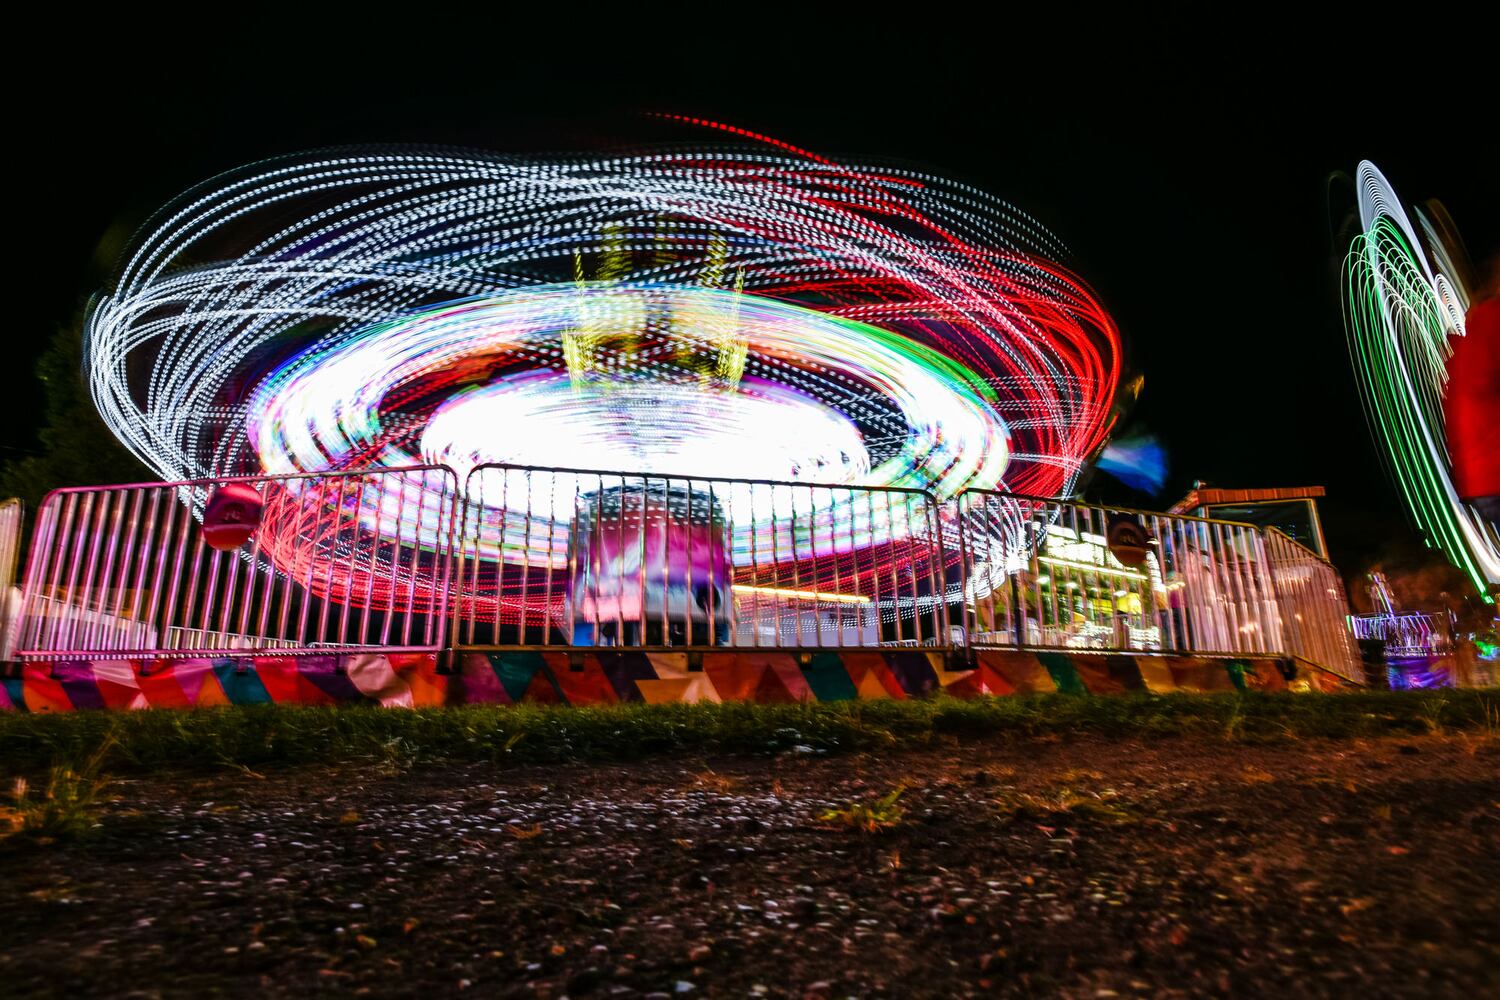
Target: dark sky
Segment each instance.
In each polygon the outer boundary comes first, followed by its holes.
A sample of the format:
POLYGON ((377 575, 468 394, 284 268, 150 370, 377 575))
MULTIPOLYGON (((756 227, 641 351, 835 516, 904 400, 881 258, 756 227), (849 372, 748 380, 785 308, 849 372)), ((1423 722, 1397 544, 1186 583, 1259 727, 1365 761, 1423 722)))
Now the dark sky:
MULTIPOLYGON (((56 64, 12 87, 16 115, 11 245, 26 255, 11 264, 23 310, 14 320, 4 448, 33 449, 39 390, 27 373, 47 336, 108 273, 99 247, 113 247, 155 207, 198 180, 257 158, 330 144, 420 141, 532 152, 665 137, 641 112, 668 111, 724 120, 834 155, 890 157, 973 182, 1029 211, 1075 250, 1074 267, 1094 285, 1122 328, 1146 388, 1133 420, 1164 440, 1173 468, 1163 505, 1199 478, 1221 486, 1326 484, 1325 514, 1336 557, 1348 561, 1411 536, 1365 429, 1330 281, 1328 176, 1374 159, 1408 202, 1437 197, 1447 205, 1476 258, 1500 247, 1493 69, 1482 75, 1469 32, 1439 12, 1414 9, 1383 38, 1362 15, 1209 20, 1167 6, 1101 15, 1070 5, 962 20, 954 6, 930 4, 871 20, 702 6, 601 21, 579 4, 479 16, 408 10, 402 23, 309 20, 303 7, 279 15, 259 6, 212 24, 200 10, 171 24, 57 25, 56 64)), ((1117 501, 1155 502, 1096 481, 1096 491, 1117 501)))

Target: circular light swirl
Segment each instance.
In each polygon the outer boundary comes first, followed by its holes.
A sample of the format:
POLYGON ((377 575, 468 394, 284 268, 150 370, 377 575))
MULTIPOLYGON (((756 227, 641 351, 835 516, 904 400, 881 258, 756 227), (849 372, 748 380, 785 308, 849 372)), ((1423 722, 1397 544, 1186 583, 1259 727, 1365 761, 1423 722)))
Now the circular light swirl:
MULTIPOLYGON (((971 486, 1062 497, 1107 436, 1120 370, 1119 331, 1088 288, 1057 262, 1066 251, 1031 218, 971 187, 912 171, 837 163, 762 137, 762 145, 551 159, 440 152, 340 152, 267 162, 211 180, 161 211, 131 250, 111 291, 95 300, 85 331, 93 397, 116 436, 166 479, 437 463, 466 472, 490 462, 735 478, 912 487, 945 498, 971 486)), ((556 562, 566 539, 520 543, 508 524, 498 526, 487 559, 556 562)), ((530 514, 566 523, 570 483, 530 479, 530 514)), ((831 494, 817 518, 853 528, 831 494)), ((426 547, 442 534, 434 512, 419 516, 426 547)), ((386 518, 393 505, 371 497, 361 517, 386 518)), ((858 548, 882 527, 866 520, 867 534, 838 530, 858 548)), ((495 489, 481 472, 470 488, 495 489)), ((314 490, 288 489, 316 505, 314 490)))
POLYGON ((1466 574, 1482 595, 1500 582, 1500 534, 1477 511, 1460 500, 1452 481, 1442 408, 1447 362, 1452 352, 1449 337, 1463 337, 1468 296, 1430 221, 1416 208, 1419 225, 1414 225, 1387 179, 1371 162, 1361 162, 1357 177, 1361 231, 1352 241, 1343 270, 1345 325, 1354 365, 1370 422, 1409 508, 1424 534, 1466 574))

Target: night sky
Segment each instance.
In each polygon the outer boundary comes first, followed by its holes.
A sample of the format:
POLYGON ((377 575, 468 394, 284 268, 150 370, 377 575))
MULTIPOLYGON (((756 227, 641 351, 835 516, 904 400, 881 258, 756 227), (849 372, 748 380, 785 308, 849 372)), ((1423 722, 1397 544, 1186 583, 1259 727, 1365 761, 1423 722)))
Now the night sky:
MULTIPOLYGON (((160 42, 166 27, 102 25, 89 38, 58 25, 56 63, 14 91, 13 166, 12 275, 22 308, 13 321, 3 446, 10 455, 34 449, 40 387, 27 375, 49 335, 105 280, 114 252, 153 209, 195 182, 257 158, 335 144, 413 142, 537 152, 662 140, 716 141, 716 135, 660 126, 642 113, 665 111, 723 120, 833 156, 888 158, 969 181, 1027 210, 1074 249, 1071 265, 1094 286, 1128 338, 1130 368, 1145 373, 1145 391, 1129 425, 1156 433, 1169 450, 1169 487, 1155 500, 1096 477, 1091 496, 1164 507, 1199 478, 1219 486, 1327 485, 1325 518, 1335 558, 1346 569, 1413 538, 1366 429, 1346 352, 1330 261, 1330 175, 1374 159, 1408 203, 1436 197, 1446 204, 1477 260, 1500 248, 1493 71, 1465 49, 1474 33, 1433 21, 1390 25, 1385 40, 1350 7, 1346 19, 1206 22, 1163 8, 1104 16, 1053 4, 1058 13, 943 21, 947 5, 914 6, 897 18, 858 24, 746 9, 690 8, 661 29, 662 13, 599 23, 583 7, 560 5, 518 20, 497 11, 472 22, 448 12, 398 25, 309 21, 255 7, 233 21, 181 20, 182 43, 160 42)), ((1335 185, 1332 210, 1342 214, 1353 195, 1335 185)))

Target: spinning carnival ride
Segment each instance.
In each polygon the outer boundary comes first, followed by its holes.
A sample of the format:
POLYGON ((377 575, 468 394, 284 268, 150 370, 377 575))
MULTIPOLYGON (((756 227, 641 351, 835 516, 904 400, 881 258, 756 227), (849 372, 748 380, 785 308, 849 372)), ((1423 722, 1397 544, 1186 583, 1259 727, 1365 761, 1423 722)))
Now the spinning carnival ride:
POLYGON ((1445 210, 1436 201, 1413 207, 1409 214, 1380 170, 1366 160, 1357 174, 1359 231, 1349 247, 1343 270, 1345 324, 1356 372, 1372 428, 1420 529, 1469 579, 1486 601, 1493 602, 1487 591, 1500 586, 1500 525, 1473 498, 1462 497, 1456 485, 1454 447, 1445 423, 1444 398, 1456 345, 1466 336, 1465 317, 1471 303, 1471 290, 1465 285, 1463 250, 1445 210))
MULTIPOLYGON (((587 620, 663 615, 655 641, 681 641, 709 622, 717 633, 732 590, 769 538, 800 587, 863 570, 860 555, 879 548, 885 561, 911 558, 905 536, 938 529, 916 507, 975 488, 1064 497, 1109 433, 1121 366, 1117 328, 1086 286, 1059 264, 1066 250, 1031 218, 975 189, 911 171, 841 164, 740 130, 698 122, 759 144, 554 160, 452 152, 325 153, 267 162, 208 181, 157 215, 89 314, 85 343, 95 402, 117 437, 167 481, 426 466, 453 470, 325 483, 290 477, 266 484, 256 559, 379 607, 433 604, 440 595, 403 590, 395 576, 363 579, 361 553, 395 541, 437 553, 451 530, 469 575, 491 585, 464 592, 499 621, 556 620, 571 597, 575 640, 598 641, 587 620), (632 522, 639 546, 607 538, 606 526, 632 522), (880 511, 842 486, 887 489, 880 511), (648 477, 607 486, 599 468, 648 477), (330 519, 353 530, 314 530, 330 519), (620 580, 643 581, 631 599, 620 580)), ((200 517, 207 490, 182 491, 200 517)))

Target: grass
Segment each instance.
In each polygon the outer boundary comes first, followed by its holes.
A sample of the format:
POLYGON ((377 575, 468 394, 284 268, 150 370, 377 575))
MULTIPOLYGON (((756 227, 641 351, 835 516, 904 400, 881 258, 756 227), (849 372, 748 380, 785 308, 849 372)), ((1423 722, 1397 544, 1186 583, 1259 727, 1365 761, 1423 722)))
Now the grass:
POLYGON ((109 780, 101 776, 101 767, 112 746, 112 741, 107 740, 78 765, 55 764, 49 769, 45 786, 38 791, 23 777, 16 778, 13 785, 10 804, 0 806, 0 842, 12 838, 41 844, 78 839, 90 833, 95 827, 104 802, 104 792, 109 780))
POLYGON ((1114 825, 1134 823, 1139 819, 1134 813, 1120 804, 1118 794, 1112 791, 1095 792, 1069 787, 1063 787, 1047 793, 1040 794, 1017 791, 1003 794, 995 801, 1002 813, 1014 818, 1038 821, 1058 821, 1073 817, 1090 819, 1097 822, 1114 825))
POLYGON ((893 828, 901 823, 905 811, 898 801, 905 790, 905 786, 899 786, 886 795, 866 801, 854 801, 844 808, 826 810, 819 817, 820 822, 831 826, 847 828, 870 834, 893 828))
POLYGON ((424 762, 502 762, 617 761, 659 754, 756 754, 869 751, 924 743, 941 738, 1102 736, 1112 738, 1200 737, 1233 743, 1440 733, 1492 735, 1500 712, 1500 692, 1467 690, 1440 692, 1370 692, 1330 695, 1265 693, 1107 697, 1049 696, 964 700, 942 697, 904 702, 858 701, 785 705, 630 705, 578 708, 471 706, 416 711, 351 707, 251 706, 189 711, 85 712, 57 714, 0 713, 0 761, 10 774, 39 774, 58 762, 83 762, 95 755, 113 773, 256 767, 364 761, 389 774, 424 762))

